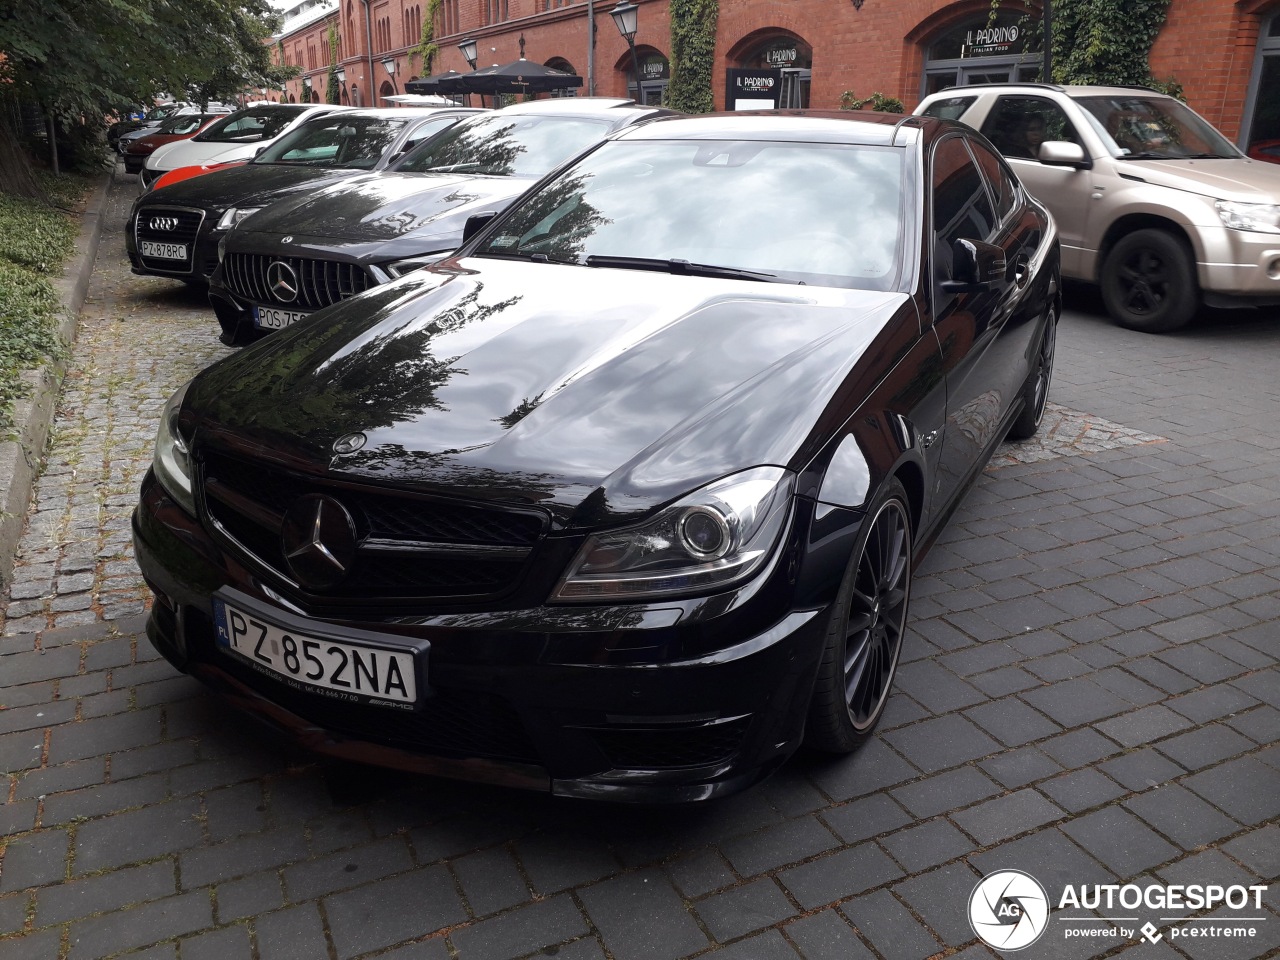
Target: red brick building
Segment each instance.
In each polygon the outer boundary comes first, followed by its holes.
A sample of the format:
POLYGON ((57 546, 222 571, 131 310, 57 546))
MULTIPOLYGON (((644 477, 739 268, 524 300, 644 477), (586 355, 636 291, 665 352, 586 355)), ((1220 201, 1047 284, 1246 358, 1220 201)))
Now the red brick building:
MULTIPOLYGON (((1039 54, 1021 54, 1016 13, 1002 15, 995 30, 987 31, 989 0, 720 0, 713 82, 717 108, 732 107, 738 96, 729 88, 730 70, 765 71, 782 105, 835 108, 845 90, 862 98, 876 91, 899 98, 910 108, 928 91, 957 83, 1037 77, 1039 54)), ((1182 82, 1189 103, 1238 143, 1280 139, 1280 0, 1174 0, 1150 56, 1153 75, 1182 82)), ((592 78, 598 95, 636 94, 629 48, 609 18, 609 0, 593 0, 596 35, 593 72, 588 70, 588 0, 442 0, 434 30, 440 51, 431 72, 469 69, 457 47, 464 38, 478 41, 480 67, 520 57, 522 37, 526 58, 592 78)), ((415 49, 430 0, 305 0, 291 10, 281 38, 286 61, 303 67, 303 77, 288 84, 285 99, 324 99, 328 72, 328 24, 338 23, 343 102, 367 105, 403 91, 405 81, 424 73, 415 49)), ((660 97, 669 77, 670 29, 667 0, 636 0, 640 9, 636 43, 641 75, 640 96, 651 102, 660 97)), ((1032 0, 1032 14, 1039 17, 1038 0, 1032 0)))

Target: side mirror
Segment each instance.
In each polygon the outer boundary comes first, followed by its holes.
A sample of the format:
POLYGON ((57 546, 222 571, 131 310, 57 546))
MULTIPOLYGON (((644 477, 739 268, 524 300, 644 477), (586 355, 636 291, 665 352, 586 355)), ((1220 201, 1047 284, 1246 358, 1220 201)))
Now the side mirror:
POLYGON ((1043 165, 1066 166, 1081 169, 1088 169, 1092 167, 1092 162, 1085 154, 1083 149, 1079 144, 1067 141, 1045 141, 1039 146, 1038 159, 1043 165))
POLYGON ((1006 260, 1002 248, 981 241, 958 239, 952 245, 952 279, 941 281, 940 288, 945 293, 975 293, 989 291, 995 282, 1004 277, 1006 270, 1006 260))
POLYGON ((496 211, 484 212, 470 216, 465 223, 462 241, 464 244, 491 222, 497 215, 496 211))

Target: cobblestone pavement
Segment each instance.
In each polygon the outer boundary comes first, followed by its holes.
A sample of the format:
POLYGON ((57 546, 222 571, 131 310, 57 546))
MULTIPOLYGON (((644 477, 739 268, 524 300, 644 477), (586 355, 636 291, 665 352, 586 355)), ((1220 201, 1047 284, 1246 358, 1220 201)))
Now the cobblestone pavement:
MULTIPOLYGON (((50 453, 8 601, 0 655, 0 960, 71 958, 318 960, 531 957, 629 960, 819 958, 902 960, 992 957, 970 928, 966 903, 979 877, 1004 867, 1032 873, 1055 899, 1067 883, 1266 884, 1280 874, 1280 685, 1276 668, 1280 610, 1280 325, 1257 316, 1220 314, 1175 337, 1149 337, 1113 328, 1078 290, 1061 329, 1053 416, 1044 443, 1002 448, 916 576, 912 635, 880 735, 855 757, 837 761, 801 754, 764 786, 721 803, 677 810, 596 806, 322 762, 268 739, 156 657, 140 632, 144 594, 130 562, 127 521, 162 401, 188 374, 224 353, 201 301, 173 284, 130 276, 123 266, 121 227, 133 178, 119 182, 50 453)), ((1228 960, 1280 955, 1280 898, 1270 889, 1248 911, 1128 908, 1135 921, 1063 920, 1118 915, 1115 910, 1056 910, 1027 957, 1228 960), (1242 916, 1257 933, 1243 938, 1175 936, 1242 916), (1156 935, 1067 936, 1067 931, 1136 929, 1149 919, 1156 935)))

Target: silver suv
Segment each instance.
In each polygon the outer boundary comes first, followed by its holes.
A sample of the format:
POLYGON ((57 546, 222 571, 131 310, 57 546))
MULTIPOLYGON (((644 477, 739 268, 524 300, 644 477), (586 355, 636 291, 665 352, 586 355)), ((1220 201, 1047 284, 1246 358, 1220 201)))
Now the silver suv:
POLYGON ((1108 312, 1123 326, 1149 332, 1171 331, 1189 322, 1202 302, 1217 306, 1266 306, 1280 304, 1280 166, 1249 160, 1206 121, 1176 99, 1146 89, 1032 84, 995 84, 950 89, 925 98, 915 113, 960 120, 980 130, 1004 155, 1028 189, 1051 209, 1061 232, 1063 275, 1099 284, 1108 312))

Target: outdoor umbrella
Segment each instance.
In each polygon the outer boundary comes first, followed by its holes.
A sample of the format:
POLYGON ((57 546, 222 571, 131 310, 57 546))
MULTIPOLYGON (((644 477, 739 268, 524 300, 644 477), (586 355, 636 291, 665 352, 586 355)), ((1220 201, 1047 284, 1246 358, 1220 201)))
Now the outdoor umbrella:
POLYGON ((463 91, 494 95, 501 94, 540 93, 555 90, 582 86, 583 82, 581 76, 566 73, 522 58, 510 63, 487 67, 468 74, 462 74, 455 81, 463 91))
POLYGON ((417 94, 443 94, 464 92, 461 87, 457 85, 457 81, 466 75, 454 70, 450 70, 438 75, 410 80, 405 85, 406 93, 417 94))

